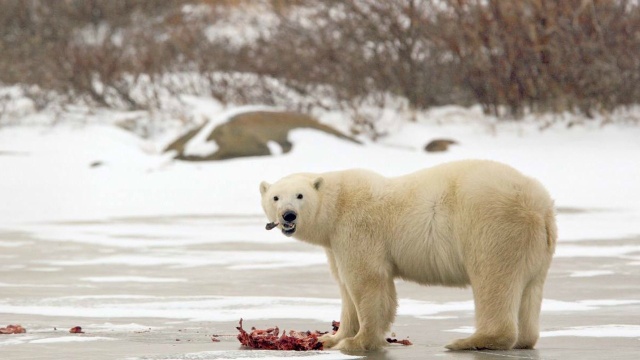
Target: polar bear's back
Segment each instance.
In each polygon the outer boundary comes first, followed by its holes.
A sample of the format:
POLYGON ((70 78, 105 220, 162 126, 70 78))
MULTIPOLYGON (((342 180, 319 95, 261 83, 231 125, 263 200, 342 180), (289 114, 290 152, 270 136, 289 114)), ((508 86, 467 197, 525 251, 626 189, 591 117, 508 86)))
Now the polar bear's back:
POLYGON ((507 208, 511 210, 526 209, 533 211, 547 211, 548 207, 553 207, 553 201, 544 187, 536 180, 526 176, 510 166, 497 162, 485 160, 465 160, 440 165, 390 180, 397 184, 392 187, 411 193, 408 198, 415 202, 438 203, 448 202, 459 212, 475 211, 480 209, 507 208))
POLYGON ((537 258, 544 257, 550 259, 554 249, 556 235, 553 202, 547 192, 539 182, 506 165, 491 161, 468 160, 444 164, 400 177, 389 179, 388 188, 396 194, 392 197, 402 198, 402 211, 387 228, 395 230, 387 236, 392 255, 397 265, 398 275, 422 283, 462 286, 468 283, 468 267, 480 264, 487 259, 482 257, 489 252, 500 252, 506 254, 516 254, 526 248, 525 253, 539 253, 532 256, 537 258))

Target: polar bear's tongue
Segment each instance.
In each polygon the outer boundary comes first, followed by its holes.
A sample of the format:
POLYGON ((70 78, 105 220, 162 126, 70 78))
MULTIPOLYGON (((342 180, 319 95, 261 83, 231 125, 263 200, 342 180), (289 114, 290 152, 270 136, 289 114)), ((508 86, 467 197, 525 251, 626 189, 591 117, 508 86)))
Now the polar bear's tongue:
POLYGON ((265 228, 267 229, 265 230, 271 230, 279 225, 279 223, 275 222, 269 222, 271 223, 267 223, 265 228))

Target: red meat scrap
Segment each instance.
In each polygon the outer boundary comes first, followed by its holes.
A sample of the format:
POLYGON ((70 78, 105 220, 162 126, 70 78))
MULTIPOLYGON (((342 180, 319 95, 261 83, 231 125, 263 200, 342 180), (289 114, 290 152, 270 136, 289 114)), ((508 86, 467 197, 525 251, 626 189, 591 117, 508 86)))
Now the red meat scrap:
POLYGON ((24 328, 20 325, 8 325, 8 326, 1 328, 0 329, 0 334, 15 334, 26 333, 26 329, 24 328))
POLYGON ((407 346, 412 345, 414 345, 408 339, 400 340, 393 338, 388 338, 385 340, 389 343, 395 343, 407 346))
MULTIPOLYGON (((283 331, 280 335, 280 329, 276 327, 263 330, 252 327, 250 333, 243 329, 243 321, 241 318, 237 328, 240 333, 236 336, 242 345, 253 349, 274 350, 294 350, 298 351, 319 350, 323 350, 323 345, 318 338, 328 332, 320 332, 316 330, 315 332, 307 331, 300 332, 294 331, 283 331)), ((394 338, 388 338, 385 340, 389 343, 405 345, 413 345, 408 339, 402 340, 398 340, 394 338)), ((338 331, 340 324, 338 321, 332 321, 333 335, 338 331)))
POLYGON ((80 326, 76 326, 72 328, 68 331, 71 333, 84 333, 84 332, 80 326))
POLYGON ((244 330, 242 324, 243 320, 241 318, 237 330, 240 332, 237 337, 242 345, 253 349, 274 350, 293 350, 297 351, 322 350, 323 347, 318 338, 323 333, 307 331, 303 332, 291 331, 287 332, 283 331, 280 335, 280 331, 278 327, 263 330, 252 328, 250 333, 244 330))
POLYGON ((340 321, 337 321, 333 320, 332 323, 332 329, 334 335, 338 330, 340 326, 340 321))

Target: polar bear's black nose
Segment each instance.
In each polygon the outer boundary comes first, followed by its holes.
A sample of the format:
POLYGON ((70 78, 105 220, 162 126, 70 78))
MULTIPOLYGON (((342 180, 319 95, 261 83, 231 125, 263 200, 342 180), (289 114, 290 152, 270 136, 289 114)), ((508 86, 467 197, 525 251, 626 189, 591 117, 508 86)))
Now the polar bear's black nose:
POLYGON ((283 219, 287 222, 291 222, 295 220, 296 220, 297 216, 295 212, 291 211, 286 211, 283 215, 283 219))

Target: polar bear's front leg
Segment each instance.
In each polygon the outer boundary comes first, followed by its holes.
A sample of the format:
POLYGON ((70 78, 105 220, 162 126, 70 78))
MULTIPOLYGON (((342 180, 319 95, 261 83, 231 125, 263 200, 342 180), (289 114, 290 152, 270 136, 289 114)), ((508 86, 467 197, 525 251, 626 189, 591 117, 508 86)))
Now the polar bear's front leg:
POLYGON ((397 302, 395 287, 390 271, 383 270, 384 265, 363 257, 350 257, 348 262, 344 263, 338 259, 338 266, 340 270, 341 278, 344 282, 347 290, 356 308, 359 326, 357 334, 353 337, 348 337, 340 341, 334 348, 349 351, 377 350, 387 345, 384 336, 389 329, 395 317, 397 302))
POLYGON ((342 340, 346 338, 355 336, 358 333, 359 325, 356 308, 344 284, 341 283, 340 286, 342 306, 339 330, 334 334, 325 334, 319 338, 325 348, 331 348, 338 344, 342 340))
POLYGON ((358 319, 355 305, 352 300, 343 281, 340 276, 333 253, 330 249, 326 249, 327 256, 332 274, 333 274, 340 287, 341 297, 341 303, 342 307, 340 319, 340 326, 336 334, 325 334, 319 338, 325 348, 330 348, 335 346, 342 340, 346 338, 355 336, 357 334, 359 327, 358 319))

